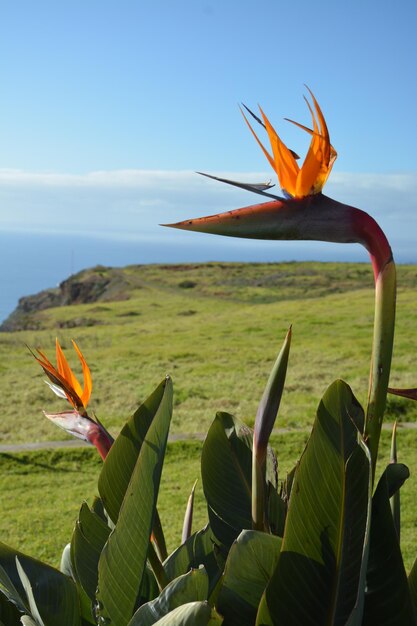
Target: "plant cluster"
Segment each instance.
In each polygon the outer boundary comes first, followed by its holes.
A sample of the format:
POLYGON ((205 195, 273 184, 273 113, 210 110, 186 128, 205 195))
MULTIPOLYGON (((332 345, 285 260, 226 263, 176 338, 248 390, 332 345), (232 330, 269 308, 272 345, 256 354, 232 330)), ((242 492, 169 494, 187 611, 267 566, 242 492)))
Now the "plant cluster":
POLYGON ((83 369, 84 384, 80 385, 57 341, 56 366, 39 350, 34 355, 48 378, 52 391, 73 405, 71 411, 45 415, 67 431, 94 444, 104 460, 93 505, 82 504, 70 542, 63 551, 60 571, 0 543, 0 623, 4 626, 86 626, 90 624, 122 626, 179 625, 269 626, 392 625, 407 626, 417 623, 417 564, 406 574, 400 548, 400 489, 410 472, 397 460, 395 427, 392 440, 391 458, 377 481, 376 474, 379 440, 388 391, 417 400, 416 389, 389 389, 395 313, 395 266, 385 234, 368 214, 323 196, 321 190, 336 157, 321 110, 311 93, 313 129, 297 124, 311 135, 310 149, 301 168, 296 155, 285 146, 261 110, 262 119, 247 110, 266 130, 273 150, 271 156, 250 127, 278 176, 286 198, 271 195, 269 184, 253 185, 231 181, 224 181, 273 199, 268 202, 219 215, 182 222, 175 227, 227 235, 271 239, 315 239, 342 243, 361 242, 370 253, 375 279, 375 318, 368 401, 364 410, 345 381, 333 381, 319 403, 312 431, 300 460, 288 475, 280 476, 277 456, 268 444, 283 394, 291 341, 291 328, 286 336, 260 402, 253 431, 229 413, 217 413, 202 448, 201 474, 209 521, 204 528, 192 533, 194 488, 186 508, 181 544, 168 555, 157 507, 158 494, 173 405, 172 381, 167 376, 130 418, 114 441, 102 424, 86 411, 92 388, 91 372, 78 346, 73 343, 83 369))

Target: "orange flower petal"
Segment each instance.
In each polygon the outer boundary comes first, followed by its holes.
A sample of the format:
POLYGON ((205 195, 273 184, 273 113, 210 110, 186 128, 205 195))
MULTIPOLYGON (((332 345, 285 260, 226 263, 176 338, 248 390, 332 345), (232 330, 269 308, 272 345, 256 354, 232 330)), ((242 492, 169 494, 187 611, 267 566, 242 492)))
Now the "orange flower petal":
POLYGON ((275 162, 273 158, 265 148, 259 139, 248 120, 244 113, 242 109, 240 109, 243 116, 248 126, 256 140, 259 145, 264 153, 271 166, 277 174, 278 176, 278 173, 275 162))
POLYGON ((68 363, 66 358, 59 343, 58 339, 56 339, 56 355, 58 370, 61 375, 71 386, 79 397, 81 398, 82 394, 82 390, 81 386, 68 363))
MULTIPOLYGON (((324 139, 326 144, 326 148, 325 159, 328 161, 330 157, 330 139, 328 129, 324 117, 316 99, 315 99, 314 95, 307 85, 306 87, 310 94, 313 101, 319 123, 320 127, 320 134, 324 139)), ((312 112, 310 105, 306 99, 308 105, 311 112, 312 112)), ((312 113, 313 119, 315 115, 312 113)))
POLYGON ((86 407, 90 399, 92 391, 92 378, 90 370, 84 357, 81 351, 74 340, 72 342, 75 349, 82 365, 84 384, 83 390, 81 395, 81 399, 85 407, 86 407))
POLYGON ((312 136, 310 146, 299 174, 296 187, 296 196, 301 197, 309 195, 316 192, 316 183, 322 168, 323 162, 325 158, 323 151, 324 143, 323 137, 319 134, 319 130, 314 113, 308 101, 305 99, 308 107, 312 116, 313 128, 312 136))
POLYGON ((264 121, 274 155, 275 167, 281 186, 284 190, 293 195, 295 190, 299 167, 291 152, 281 140, 261 108, 260 109, 264 121))
MULTIPOLYGON (((313 129, 307 127, 290 119, 287 120, 299 127, 311 135, 311 142, 303 164, 300 168, 294 157, 294 153, 283 143, 261 108, 260 109, 272 149, 273 159, 256 135, 243 112, 245 120, 272 167, 277 173, 281 187, 293 197, 303 197, 321 192, 338 154, 330 143, 329 132, 322 112, 311 90, 307 87, 314 106, 305 98, 312 117, 313 129)), ((254 116, 261 123, 259 119, 254 116)))
POLYGON ((66 395, 68 400, 75 408, 80 409, 84 407, 80 397, 66 380, 50 362, 47 358, 44 353, 39 350, 36 351, 41 355, 41 359, 31 352, 41 366, 44 372, 54 385, 60 386, 66 395))

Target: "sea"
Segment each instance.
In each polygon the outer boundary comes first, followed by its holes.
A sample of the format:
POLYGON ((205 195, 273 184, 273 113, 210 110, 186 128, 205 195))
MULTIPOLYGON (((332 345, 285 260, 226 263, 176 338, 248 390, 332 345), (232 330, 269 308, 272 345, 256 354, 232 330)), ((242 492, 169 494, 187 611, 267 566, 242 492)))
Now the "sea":
MULTIPOLYGON (((12 232, 0 232, 0 323, 16 308, 19 298, 57 285, 71 275, 83 269, 98 265, 111 266, 122 266, 134 264, 166 263, 189 263, 222 261, 261 262, 306 261, 304 260, 367 262, 367 253, 357 245, 340 246, 315 242, 288 242, 256 241, 172 231, 162 229, 161 238, 153 236, 134 239, 106 236, 12 232)), ((408 255, 404 262, 417 261, 408 255)))

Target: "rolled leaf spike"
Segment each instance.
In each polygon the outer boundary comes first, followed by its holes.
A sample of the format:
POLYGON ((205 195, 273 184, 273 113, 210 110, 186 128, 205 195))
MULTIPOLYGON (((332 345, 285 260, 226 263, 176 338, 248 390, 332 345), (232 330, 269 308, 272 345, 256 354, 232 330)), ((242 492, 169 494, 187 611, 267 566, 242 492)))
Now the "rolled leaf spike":
POLYGON ((193 516, 194 502, 195 490, 197 483, 196 479, 192 488, 190 495, 188 499, 187 505, 184 517, 182 533, 182 544, 191 536, 193 516))
POLYGON ((266 507, 266 495, 265 491, 267 450, 270 436, 277 416, 284 387, 286 375, 291 339, 291 327, 286 336, 282 347, 269 378, 256 415, 253 441, 252 462, 252 522, 254 530, 264 530, 266 525, 265 515, 266 507))

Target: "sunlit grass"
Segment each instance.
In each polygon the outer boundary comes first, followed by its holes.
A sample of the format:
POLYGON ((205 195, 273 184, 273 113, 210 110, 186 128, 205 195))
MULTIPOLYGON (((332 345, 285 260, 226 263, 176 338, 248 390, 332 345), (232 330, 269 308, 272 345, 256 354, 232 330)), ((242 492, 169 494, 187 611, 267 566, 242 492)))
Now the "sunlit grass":
MULTIPOLYGON (((39 346, 53 356, 55 336, 59 337, 72 363, 77 361, 69 340, 75 337, 92 368, 94 384, 91 408, 115 435, 125 420, 168 372, 174 379, 175 409, 171 432, 193 433, 206 431, 216 411, 230 411, 251 425, 266 380, 289 325, 293 324, 293 337, 286 390, 283 397, 279 426, 304 427, 311 424, 318 401, 327 386, 337 377, 345 379, 363 403, 366 399, 373 320, 373 291, 371 269, 365 264, 288 263, 284 264, 211 264, 192 266, 144 266, 124 269, 131 287, 125 294, 126 300, 50 309, 40 313, 44 330, 0 334, 0 392, 3 400, 0 439, 2 443, 48 440, 66 437, 42 416, 42 410, 63 410, 63 401, 56 400, 42 381, 44 376, 24 345, 39 346), (65 323, 76 323, 81 319, 95 320, 96 325, 61 329, 65 323)), ((399 269, 399 306, 391 384, 415 387, 417 376, 415 357, 417 350, 417 269, 403 265, 399 269)), ((400 420, 414 420, 414 407, 403 403, 397 412, 400 420)))
MULTIPOLYGON (((74 450, 38 451, 27 453, 0 454, 0 487, 2 495, 2 514, 0 518, 0 540, 20 550, 57 566, 64 546, 70 541, 72 531, 81 503, 85 500, 91 504, 94 496, 98 495, 97 480, 102 462, 94 449, 83 448, 74 450)), ((190 490, 196 478, 200 478, 200 458, 202 442, 197 441, 169 443, 166 456, 158 505, 169 550, 173 550, 180 542, 183 517, 190 490)), ((402 506, 402 529, 401 542, 407 569, 411 566, 417 554, 417 503, 415 496, 417 485, 417 431, 400 431, 398 436, 399 450, 399 461, 408 465, 412 474, 401 490, 402 506)), ((309 434, 305 431, 281 434, 272 436, 272 444, 278 455, 280 477, 284 477, 298 459, 309 434)), ((194 530, 204 526, 208 521, 200 479, 196 491, 194 521, 194 530)), ((380 462, 378 472, 382 471, 389 458, 390 433, 385 431, 382 435, 380 462)))

